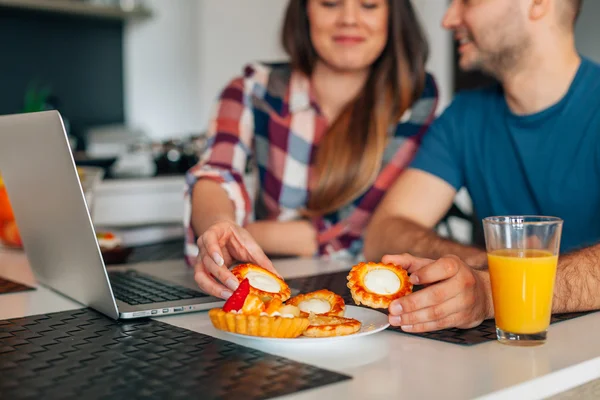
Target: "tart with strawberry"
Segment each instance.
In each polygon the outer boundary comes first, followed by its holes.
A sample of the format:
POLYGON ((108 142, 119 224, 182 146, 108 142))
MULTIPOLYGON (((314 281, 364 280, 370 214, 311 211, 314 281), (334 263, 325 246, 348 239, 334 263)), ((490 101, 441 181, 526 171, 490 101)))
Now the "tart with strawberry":
POLYGON ((280 277, 264 268, 254 264, 247 263, 238 265, 231 270, 231 271, 240 282, 245 279, 249 279, 250 289, 250 293, 258 296, 265 301, 273 299, 277 299, 284 302, 290 298, 291 294, 291 290, 285 281, 280 277))
POLYGON ((309 319, 301 316, 299 308, 293 305, 285 305, 281 299, 277 297, 266 298, 254 292, 249 278, 244 278, 222 308, 210 309, 209 314, 212 324, 219 330, 245 335, 278 338, 295 338, 301 335, 309 325, 309 319))

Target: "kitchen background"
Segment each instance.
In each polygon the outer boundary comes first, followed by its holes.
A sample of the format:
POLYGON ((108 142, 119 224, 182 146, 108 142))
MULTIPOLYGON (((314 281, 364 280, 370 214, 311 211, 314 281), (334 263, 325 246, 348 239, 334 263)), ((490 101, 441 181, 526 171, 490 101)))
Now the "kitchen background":
MULTIPOLYGON (((179 238, 181 234, 183 173, 195 160, 195 154, 203 145, 203 138, 214 100, 223 86, 251 60, 280 61, 286 57, 279 45, 279 30, 287 0, 0 0, 0 115, 49 108, 58 108, 66 120, 76 160, 80 166, 95 166, 102 169, 104 177, 93 189, 92 216, 98 227, 118 232, 131 246, 179 238)), ((447 4, 444 0, 413 0, 429 37, 432 49, 428 68, 436 76, 441 92, 440 113, 450 101, 454 91, 482 83, 481 76, 461 73, 455 69, 455 53, 452 37, 439 26, 447 4)), ((582 53, 600 62, 600 48, 596 45, 600 32, 600 0, 586 0, 577 28, 577 45, 582 53)), ((467 220, 453 219, 451 223, 440 228, 446 235, 450 226, 453 236, 464 241, 470 241, 473 228, 467 220)), ((470 205, 467 192, 457 195, 457 207, 469 215, 470 205)))

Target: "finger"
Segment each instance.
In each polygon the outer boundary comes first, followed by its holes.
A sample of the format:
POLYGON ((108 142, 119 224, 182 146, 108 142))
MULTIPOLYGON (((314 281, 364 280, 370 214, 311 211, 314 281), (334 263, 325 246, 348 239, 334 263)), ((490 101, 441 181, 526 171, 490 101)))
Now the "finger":
POLYGON ((390 324, 394 326, 405 326, 403 325, 413 326, 441 320, 451 315, 462 311, 471 305, 466 303, 461 296, 456 296, 440 304, 418 310, 413 312, 403 313, 399 315, 390 315, 389 320, 390 324))
POLYGON ((228 267, 227 268, 233 264, 234 260, 232 256, 230 254, 227 248, 222 248, 221 250, 224 261, 224 265, 228 267))
POLYGON ((427 265, 412 273, 410 279, 413 284, 420 284, 422 285, 436 283, 453 277, 458 273, 462 265, 462 261, 457 257, 447 256, 427 265))
POLYGON ((197 265, 196 263, 194 278, 200 289, 207 294, 225 299, 229 298, 232 294, 231 290, 218 283, 214 278, 207 273, 205 268, 200 261, 197 265))
MULTIPOLYGON (((208 254, 208 251, 204 243, 204 239, 202 238, 205 236, 201 236, 198 240, 197 243, 199 251, 198 257, 201 259, 206 255, 208 254)), ((224 265, 228 266, 232 265, 233 261, 232 257, 227 250, 227 248, 220 248, 221 254, 224 261, 224 265)))
POLYGON ((227 286, 231 290, 236 290, 239 285, 239 281, 228 268, 223 265, 220 266, 216 264, 212 257, 205 255, 202 259, 202 263, 203 263, 207 271, 219 281, 227 286))
POLYGON ((402 330, 407 332, 416 333, 428 332, 440 330, 444 329, 455 328, 462 323, 461 321, 467 320, 466 314, 460 313, 454 313, 442 319, 435 321, 428 322, 420 324, 412 325, 405 325, 401 326, 402 330))
POLYGON ((203 235, 202 235, 198 238, 197 242, 197 246, 199 251, 197 257, 198 260, 201 260, 205 254, 205 248, 203 239, 203 235))
POLYGON ((460 293, 460 289, 456 282, 448 281, 444 281, 437 284, 429 286, 405 296, 395 300, 390 304, 389 309, 390 314, 395 315, 399 315, 416 311, 441 304, 446 301, 456 296, 460 293))
POLYGON ((412 273, 434 262, 435 261, 430 259, 424 258, 419 258, 407 253, 399 255, 385 255, 382 259, 382 263, 391 263, 400 266, 406 270, 410 273, 412 273))
POLYGON ((201 259, 208 271, 215 277, 226 285, 230 290, 236 290, 239 285, 239 281, 229 270, 226 266, 232 262, 230 255, 220 247, 218 239, 218 234, 210 230, 208 230, 199 240, 202 246, 200 253, 201 259))
POLYGON ((207 255, 211 258, 216 265, 221 266, 225 265, 225 261, 222 254, 218 236, 216 232, 209 230, 202 235, 202 242, 207 255))

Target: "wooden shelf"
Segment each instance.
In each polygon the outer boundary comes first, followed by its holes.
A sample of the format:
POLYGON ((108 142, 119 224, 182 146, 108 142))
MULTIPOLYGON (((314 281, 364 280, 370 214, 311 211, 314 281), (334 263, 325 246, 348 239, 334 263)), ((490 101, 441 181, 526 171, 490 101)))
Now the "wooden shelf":
POLYGON ((68 14, 90 17, 109 19, 125 20, 136 19, 144 19, 152 16, 151 11, 144 7, 138 7, 132 10, 126 10, 116 6, 109 6, 90 3, 78 0, 0 0, 0 7, 4 7, 26 9, 38 11, 68 14))

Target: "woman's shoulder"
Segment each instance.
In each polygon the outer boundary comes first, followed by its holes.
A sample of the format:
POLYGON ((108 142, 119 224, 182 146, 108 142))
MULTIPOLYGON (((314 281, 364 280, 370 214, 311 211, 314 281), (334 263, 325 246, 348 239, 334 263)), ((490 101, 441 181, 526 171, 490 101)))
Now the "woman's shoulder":
POLYGON ((243 74, 245 78, 252 79, 263 77, 271 78, 276 76, 282 78, 289 77, 291 73, 291 65, 287 62, 251 62, 244 65, 243 69, 243 74))
POLYGON ((415 100, 412 105, 407 111, 400 122, 407 122, 409 116, 413 116, 424 122, 429 119, 435 114, 438 105, 439 95, 438 86, 435 78, 433 74, 426 72, 424 82, 423 88, 419 96, 415 100))
POLYGON ((419 97, 413 103, 411 107, 407 109, 397 123, 395 131, 395 136, 399 136, 408 137, 422 133, 435 117, 438 104, 439 93, 436 80, 432 74, 427 72, 425 76, 424 85, 419 97))
POLYGON ((425 72, 425 77, 423 90, 419 99, 419 100, 424 99, 433 99, 437 100, 439 94, 438 89, 437 82, 433 74, 429 72, 425 72))

